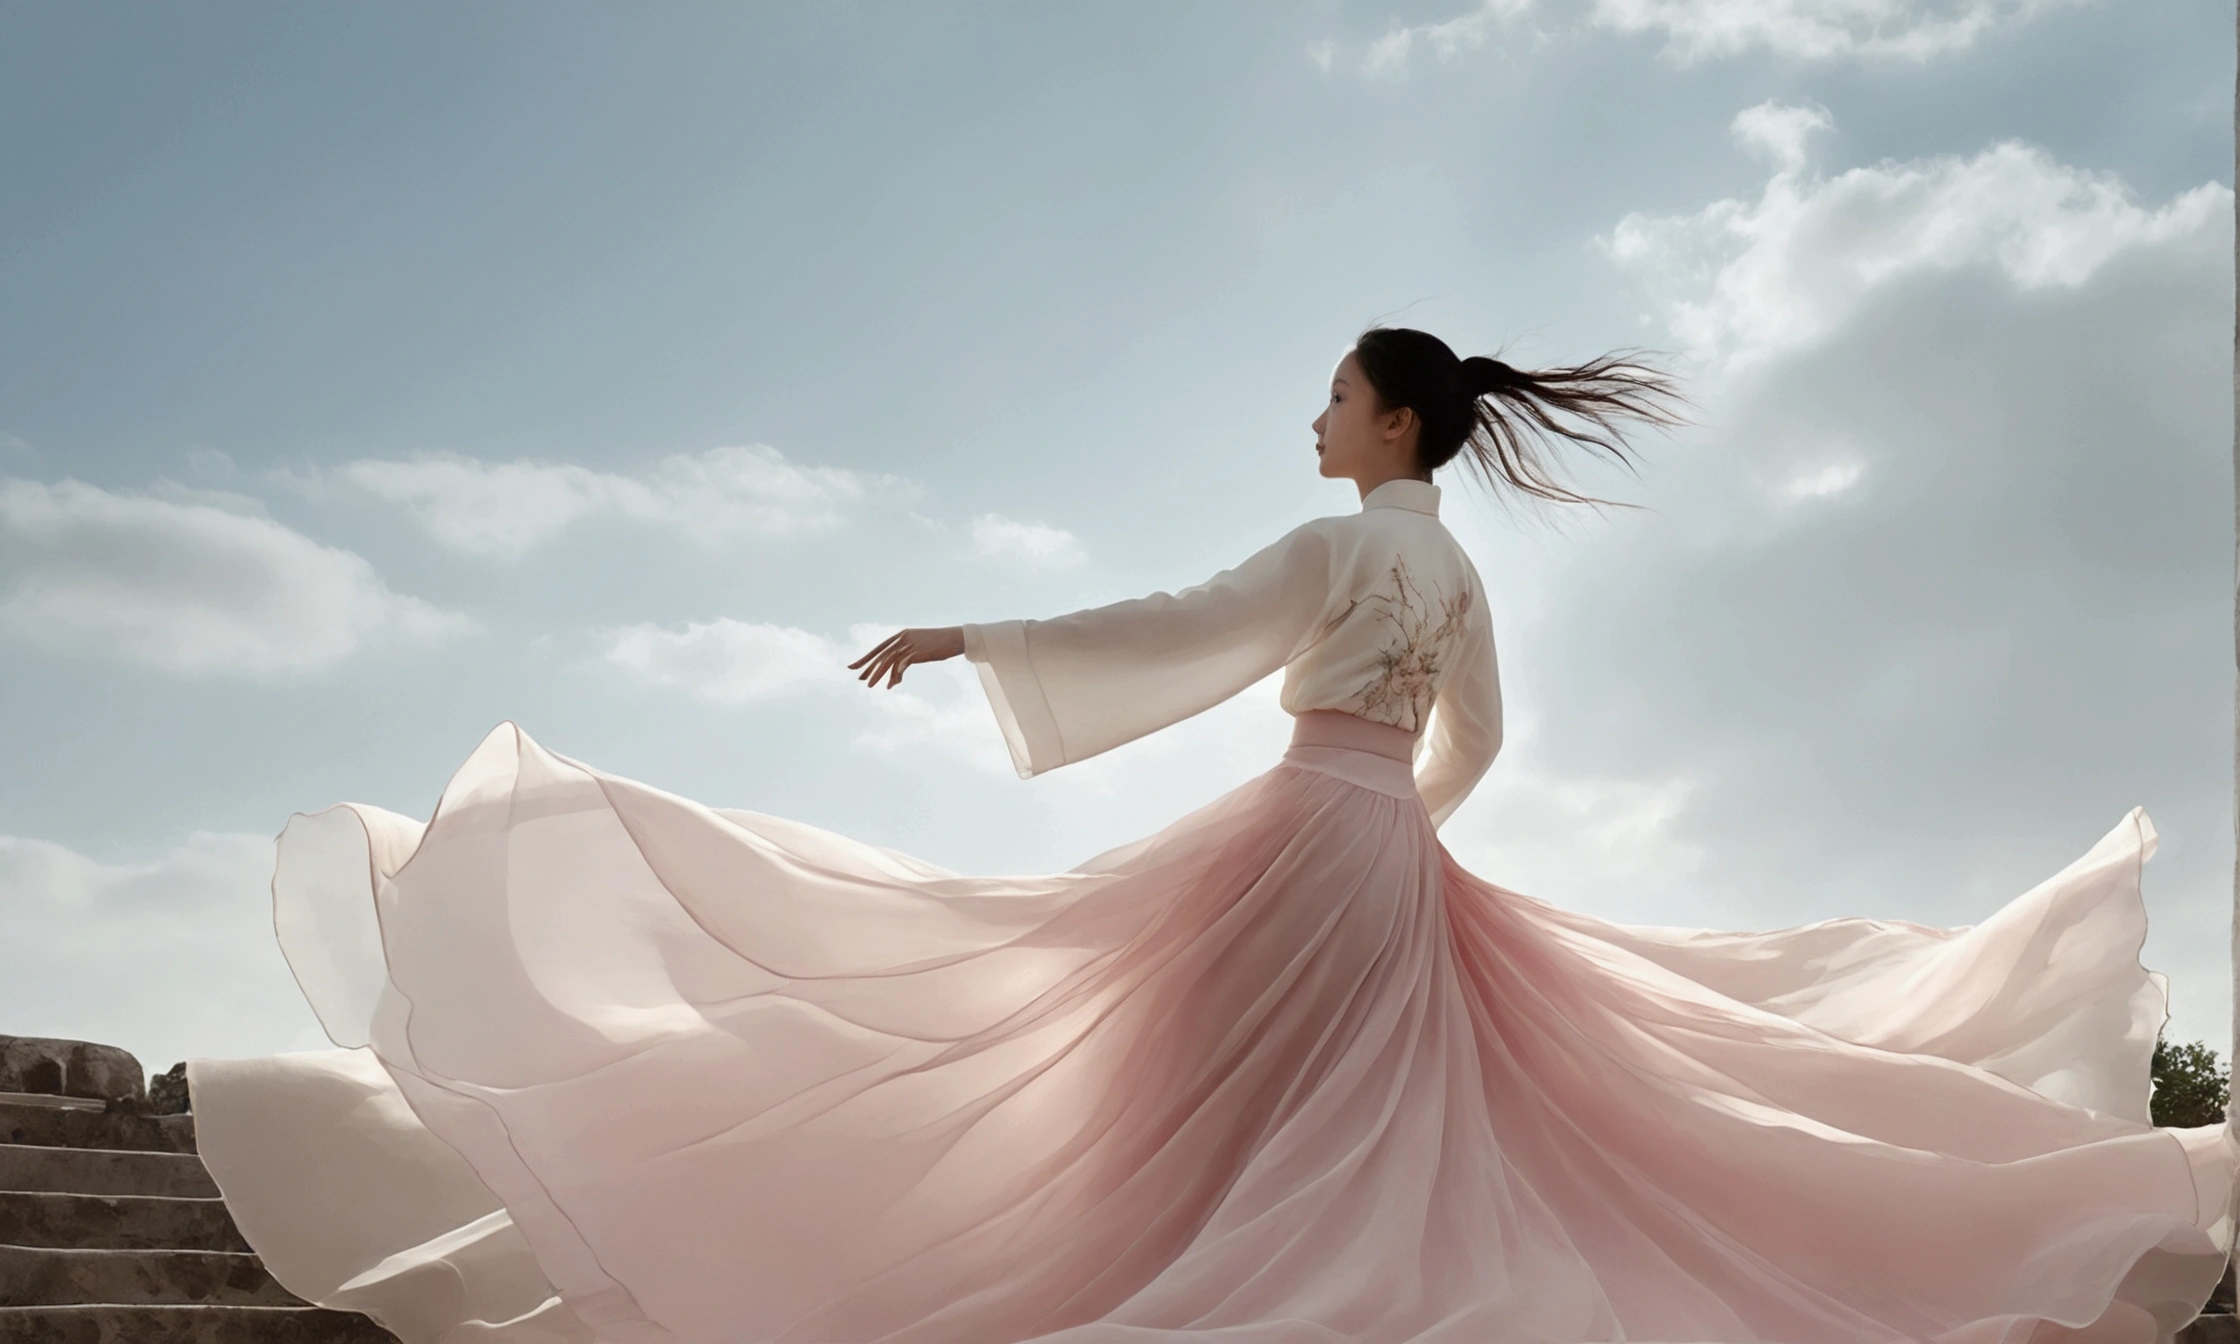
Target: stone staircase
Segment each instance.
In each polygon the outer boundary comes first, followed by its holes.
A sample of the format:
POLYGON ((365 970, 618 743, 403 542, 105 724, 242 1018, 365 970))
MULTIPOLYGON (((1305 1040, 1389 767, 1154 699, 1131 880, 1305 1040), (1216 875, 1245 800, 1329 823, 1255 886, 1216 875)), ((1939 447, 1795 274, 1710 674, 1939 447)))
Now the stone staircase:
POLYGON ((137 1060, 114 1047, 0 1036, 0 1340, 8 1344, 395 1344, 394 1338, 364 1316, 310 1307, 277 1284, 241 1237, 195 1151, 193 1119, 185 1110, 183 1066, 158 1078, 154 1103, 137 1060))

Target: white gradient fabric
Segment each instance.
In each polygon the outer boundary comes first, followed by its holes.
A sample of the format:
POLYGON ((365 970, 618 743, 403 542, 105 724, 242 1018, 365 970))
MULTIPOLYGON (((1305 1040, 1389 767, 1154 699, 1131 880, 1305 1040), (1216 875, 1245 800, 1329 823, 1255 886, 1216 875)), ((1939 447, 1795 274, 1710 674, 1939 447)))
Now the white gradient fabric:
POLYGON ((1293 749, 1270 770, 1158 832, 1057 874, 969 877, 786 819, 706 807, 551 753, 508 724, 469 756, 428 824, 349 805, 289 825, 274 886, 285 950, 341 1051, 191 1066, 204 1155, 248 1238, 294 1292, 372 1314, 409 1344, 923 1344, 961 1340, 1050 1344, 1586 1344, 1591 1341, 1740 1344, 2168 1344, 2222 1271, 2234 1158, 2221 1126, 2166 1131, 2145 1125, 2146 1069, 2163 987, 2137 960, 2150 825, 2135 811, 2077 862, 1972 928, 1939 930, 1855 918, 1757 934, 1625 927, 1562 911, 1469 874, 1443 848, 1413 783, 1409 734, 1345 715, 1303 715, 1293 749))

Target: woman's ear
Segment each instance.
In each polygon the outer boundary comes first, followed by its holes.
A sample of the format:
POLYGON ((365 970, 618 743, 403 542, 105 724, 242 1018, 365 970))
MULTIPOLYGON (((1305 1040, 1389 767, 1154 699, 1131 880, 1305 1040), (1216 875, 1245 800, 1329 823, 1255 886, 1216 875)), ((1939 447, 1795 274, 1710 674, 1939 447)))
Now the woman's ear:
POLYGON ((1416 418, 1414 410, 1409 407, 1402 407, 1386 413, 1383 437, 1388 441, 1396 441, 1404 437, 1415 423, 1416 418))

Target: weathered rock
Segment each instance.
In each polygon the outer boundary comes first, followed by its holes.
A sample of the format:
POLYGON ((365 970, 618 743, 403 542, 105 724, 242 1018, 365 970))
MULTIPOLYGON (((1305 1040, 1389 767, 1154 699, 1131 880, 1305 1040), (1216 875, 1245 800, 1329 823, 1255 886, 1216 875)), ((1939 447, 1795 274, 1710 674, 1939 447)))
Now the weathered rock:
POLYGON ((0 1308, 0 1339, 10 1344, 396 1344, 395 1338, 362 1315, 309 1308, 174 1305, 97 1305, 0 1308))
POLYGON ((2228 1314, 2202 1315, 2180 1330, 2175 1337, 2176 1344, 2240 1344, 2240 1319, 2228 1314))
POLYGON ((40 1146, 123 1149, 182 1153, 195 1151, 193 1119, 188 1115, 152 1115, 135 1103, 0 1092, 0 1143, 40 1146))
POLYGON ((242 1237, 196 1152, 182 1064, 146 1084, 130 1053, 85 1042, 0 1037, 0 1344, 397 1344, 393 1337, 362 1315, 309 1307, 273 1279, 242 1237))
POLYGON ((0 1306, 75 1305, 93 1303, 125 1305, 199 1303, 247 1306, 307 1306, 275 1282, 254 1254, 197 1251, 28 1248, 0 1245, 0 1306))
POLYGON ((99 1195, 53 1192, 0 1191, 0 1245, 65 1249, 124 1249, 246 1252, 250 1250, 221 1199, 99 1195))
POLYGON ((201 1198, 218 1197, 218 1190, 198 1157, 190 1154, 0 1145, 0 1190, 112 1195, 132 1195, 201 1198))
POLYGON ((0 1036, 0 1091, 49 1094, 109 1099, 146 1100, 146 1074, 136 1057, 118 1047, 61 1039, 0 1036))
POLYGON ((148 1091, 149 1111, 155 1115, 181 1115, 190 1111, 190 1098, 186 1075, 186 1066, 183 1060, 150 1080, 148 1091))

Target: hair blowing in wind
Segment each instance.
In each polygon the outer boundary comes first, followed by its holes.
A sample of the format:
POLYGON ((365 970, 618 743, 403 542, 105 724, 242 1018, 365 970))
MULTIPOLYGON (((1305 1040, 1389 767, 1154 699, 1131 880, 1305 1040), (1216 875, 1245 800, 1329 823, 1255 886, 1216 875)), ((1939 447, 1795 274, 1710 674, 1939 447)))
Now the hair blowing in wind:
POLYGON ((1488 355, 1461 358, 1439 337, 1411 328, 1370 327, 1356 341, 1355 358, 1385 410, 1412 409, 1421 421, 1418 452, 1425 470, 1435 470, 1460 456, 1496 493, 1545 503, 1633 506, 1582 493, 1565 483, 1557 452, 1561 444, 1577 445, 1633 471, 1639 462, 1622 429, 1628 422, 1662 428, 1691 423, 1678 409, 1690 404, 1670 374, 1638 357, 1643 352, 1620 350, 1577 364, 1524 370, 1488 355))

